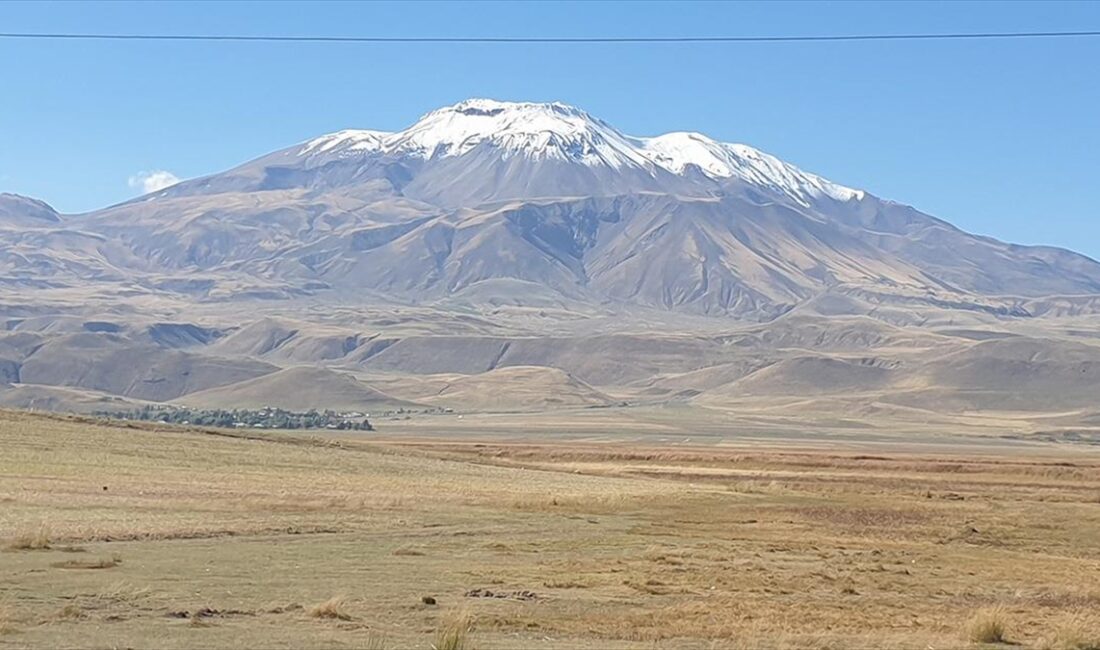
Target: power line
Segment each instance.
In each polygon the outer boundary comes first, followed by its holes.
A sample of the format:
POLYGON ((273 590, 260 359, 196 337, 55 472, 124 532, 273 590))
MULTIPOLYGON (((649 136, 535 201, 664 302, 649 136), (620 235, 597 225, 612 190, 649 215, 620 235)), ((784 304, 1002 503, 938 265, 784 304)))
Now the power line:
POLYGON ((0 39, 143 41, 209 41, 234 42, 344 43, 425 43, 458 44, 557 43, 572 44, 693 43, 776 43, 799 42, 886 41, 905 41, 1093 37, 1100 36, 1100 30, 1090 31, 979 32, 951 33, 867 34, 764 36, 688 36, 566 37, 456 36, 402 36, 386 37, 364 36, 315 36, 184 34, 51 33, 28 33, 12 32, 0 33, 0 39))

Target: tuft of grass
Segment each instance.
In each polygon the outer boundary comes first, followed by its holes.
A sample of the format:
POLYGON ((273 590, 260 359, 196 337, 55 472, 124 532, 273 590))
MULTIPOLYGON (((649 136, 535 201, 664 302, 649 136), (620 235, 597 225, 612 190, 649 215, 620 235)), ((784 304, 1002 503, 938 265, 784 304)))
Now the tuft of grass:
POLYGON ((387 650, 387 638, 383 635, 372 632, 368 636, 364 645, 364 650, 387 650))
POLYGON ((968 639, 975 643, 1003 643, 1005 640, 1006 626, 1004 609, 998 607, 978 610, 968 622, 966 630, 968 639))
POLYGON ((36 530, 32 531, 26 531, 16 535, 8 541, 7 548, 12 551, 29 550, 48 550, 50 547, 50 532, 48 528, 44 526, 36 530))
POLYGON ((408 546, 398 548, 393 551, 393 556, 424 556, 425 552, 417 548, 413 547, 406 547, 408 546))
POLYGON ((432 645, 433 650, 473 650, 473 645, 470 636, 473 626, 473 617, 467 612, 453 612, 444 619, 437 631, 435 639, 432 645))
POLYGON ((346 612, 346 599, 342 596, 335 596, 323 602, 310 607, 307 612, 310 617, 322 619, 351 620, 352 617, 346 612))

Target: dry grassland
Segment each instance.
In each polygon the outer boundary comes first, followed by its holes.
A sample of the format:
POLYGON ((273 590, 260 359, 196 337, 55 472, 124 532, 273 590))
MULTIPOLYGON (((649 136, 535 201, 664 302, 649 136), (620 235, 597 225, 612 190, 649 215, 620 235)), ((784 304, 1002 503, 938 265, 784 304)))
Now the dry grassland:
POLYGON ((597 444, 433 442, 404 445, 267 434, 262 440, 149 427, 129 428, 0 411, 0 647, 163 648, 261 647, 442 648, 582 647, 701 648, 981 647, 1100 648, 1100 458, 1072 448, 1050 448, 1040 455, 934 456, 597 444))

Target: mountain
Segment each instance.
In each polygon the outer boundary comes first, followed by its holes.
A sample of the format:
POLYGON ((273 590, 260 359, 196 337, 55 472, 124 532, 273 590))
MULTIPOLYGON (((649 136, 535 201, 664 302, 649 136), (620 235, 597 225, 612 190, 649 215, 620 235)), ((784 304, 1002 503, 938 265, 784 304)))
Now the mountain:
POLYGON ((0 194, 0 375, 11 403, 91 404, 108 397, 183 403, 309 403, 324 398, 340 406, 386 402, 478 407, 493 410, 670 403, 771 410, 799 398, 835 422, 838 408, 898 418, 914 409, 958 414, 968 409, 1059 406, 1060 425, 1098 381, 1093 368, 1100 305, 1100 262, 1060 248, 1015 245, 965 232, 915 208, 824 179, 749 146, 680 131, 648 138, 629 135, 580 109, 559 103, 516 103, 474 99, 432 111, 402 131, 345 130, 313 138, 223 171, 89 213, 66 216, 31 198, 0 194), (1029 386, 1034 394, 1022 399, 1015 387, 1029 386))
POLYGON ((6 193, 0 193, 0 227, 7 228, 13 227, 24 228, 30 228, 56 225, 61 222, 61 217, 54 209, 45 202, 14 194, 6 193))
POLYGON ((1100 264, 1083 256, 1054 248, 1016 246, 968 234, 914 209, 833 183, 745 145, 720 143, 696 133, 673 133, 651 138, 631 137, 585 112, 566 105, 471 100, 432 112, 403 132, 338 131, 265 156, 225 172, 185 182, 118 206, 64 221, 106 239, 97 275, 139 273, 147 286, 151 275, 188 276, 194 293, 217 293, 229 274, 267 296, 284 297, 328 290, 354 301, 366 294, 417 303, 463 294, 513 302, 527 284, 550 290, 553 299, 647 307, 767 320, 827 291, 971 309, 1024 313, 1024 298, 1100 294, 1100 264))

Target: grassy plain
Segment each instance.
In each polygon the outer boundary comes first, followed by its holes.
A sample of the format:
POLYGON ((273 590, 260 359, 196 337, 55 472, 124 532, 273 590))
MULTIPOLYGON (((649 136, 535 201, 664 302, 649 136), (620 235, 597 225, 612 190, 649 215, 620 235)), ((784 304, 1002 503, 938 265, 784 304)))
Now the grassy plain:
POLYGON ((104 424, 0 410, 0 647, 161 648, 253 647, 454 648, 1001 647, 1100 648, 1100 455, 1083 447, 1055 446, 969 451, 814 449, 792 443, 686 445, 493 438, 357 437, 327 438, 275 433, 257 435, 104 424))

